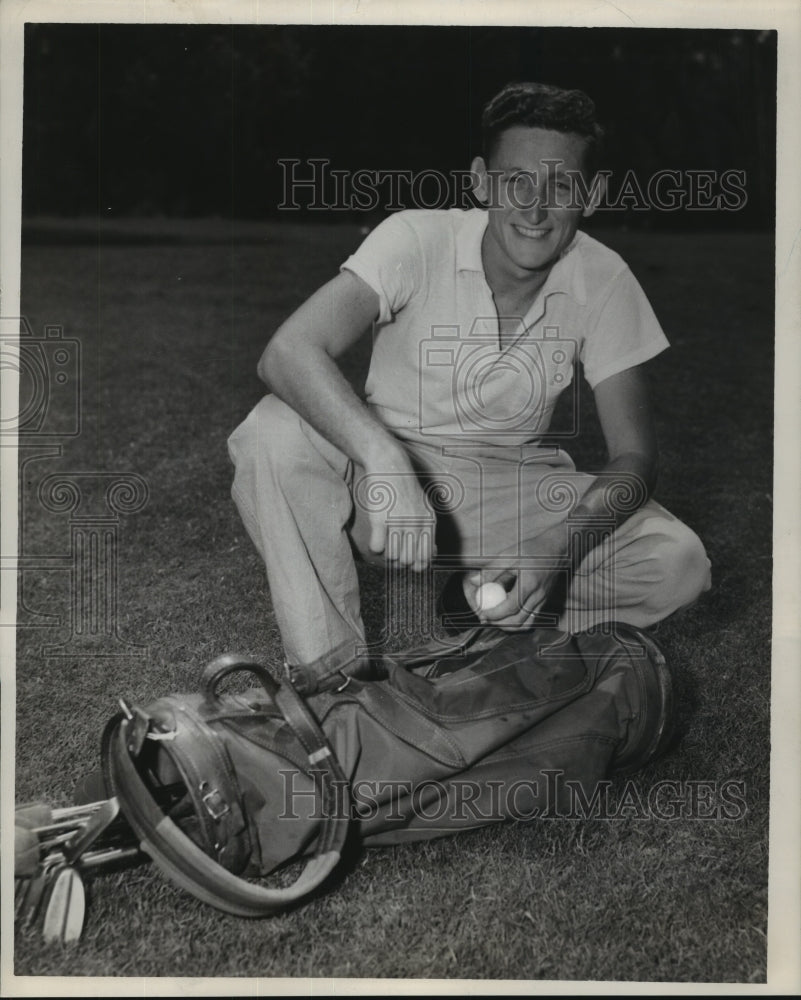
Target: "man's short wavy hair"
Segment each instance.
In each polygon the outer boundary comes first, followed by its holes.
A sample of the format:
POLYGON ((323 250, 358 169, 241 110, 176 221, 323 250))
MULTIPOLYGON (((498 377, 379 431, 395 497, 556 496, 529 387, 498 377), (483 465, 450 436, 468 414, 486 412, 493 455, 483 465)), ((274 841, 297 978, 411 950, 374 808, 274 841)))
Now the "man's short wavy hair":
POLYGON ((487 103, 482 114, 483 154, 485 162, 489 164, 501 134, 512 126, 529 126, 576 135, 586 142, 584 170, 591 177, 598 168, 604 129, 597 120, 595 104, 584 92, 576 89, 566 90, 550 85, 531 82, 509 83, 487 103))

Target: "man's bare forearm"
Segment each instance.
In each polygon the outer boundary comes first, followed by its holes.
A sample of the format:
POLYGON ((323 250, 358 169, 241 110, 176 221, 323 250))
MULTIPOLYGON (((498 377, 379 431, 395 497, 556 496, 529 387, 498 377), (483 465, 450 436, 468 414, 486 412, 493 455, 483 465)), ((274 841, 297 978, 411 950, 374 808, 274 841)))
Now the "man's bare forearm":
POLYGON ((643 367, 637 365, 605 380, 595 387, 595 400, 607 447, 608 459, 604 467, 568 517, 564 539, 569 541, 569 563, 573 570, 606 535, 618 528, 649 499, 655 487, 658 473, 658 449, 650 402, 650 391, 643 367))
POLYGON ((655 486, 657 477, 657 460, 655 456, 629 452, 609 461, 568 517, 566 525, 565 541, 570 550, 565 552, 573 570, 594 547, 607 535, 618 528, 649 499, 655 486))
POLYGON ((354 391, 338 366, 336 359, 363 336, 379 313, 379 297, 367 284, 349 272, 342 272, 312 295, 278 330, 263 352, 258 368, 259 375, 269 388, 329 441, 356 462, 370 470, 378 461, 405 456, 397 441, 369 411, 354 391))
POLYGON ((259 365, 259 373, 271 391, 290 406, 325 438, 365 469, 374 468, 383 459, 392 459, 401 450, 396 440, 371 413, 357 395, 333 358, 322 348, 306 342, 302 336, 290 339, 279 335, 267 346, 259 365))

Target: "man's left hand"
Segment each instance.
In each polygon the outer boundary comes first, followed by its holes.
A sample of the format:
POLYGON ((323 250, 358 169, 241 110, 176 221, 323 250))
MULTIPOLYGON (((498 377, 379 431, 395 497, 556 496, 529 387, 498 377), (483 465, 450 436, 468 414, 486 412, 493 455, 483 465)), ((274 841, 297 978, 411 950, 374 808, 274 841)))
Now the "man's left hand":
POLYGON ((503 553, 479 570, 466 575, 463 584, 466 599, 481 621, 503 629, 516 630, 531 625, 536 614, 543 606, 560 575, 567 572, 569 563, 566 542, 567 536, 564 524, 558 524, 532 539, 523 542, 519 551, 503 553), (484 610, 479 609, 477 596, 480 586, 491 581, 500 583, 507 592, 506 599, 494 607, 484 610), (538 565, 528 565, 532 557, 537 557, 538 565))

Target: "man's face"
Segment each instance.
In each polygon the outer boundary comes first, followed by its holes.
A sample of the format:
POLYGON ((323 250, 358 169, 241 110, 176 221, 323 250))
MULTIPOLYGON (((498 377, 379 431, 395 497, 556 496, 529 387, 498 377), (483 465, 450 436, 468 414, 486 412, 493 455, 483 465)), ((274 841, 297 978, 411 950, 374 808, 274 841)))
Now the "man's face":
POLYGON ((572 241, 582 217, 590 215, 594 209, 576 204, 576 178, 582 170, 586 144, 579 136, 526 126, 512 126, 500 135, 488 166, 481 157, 473 161, 473 169, 479 176, 478 194, 488 205, 488 225, 483 249, 487 270, 497 276, 523 280, 537 272, 547 272, 572 241))

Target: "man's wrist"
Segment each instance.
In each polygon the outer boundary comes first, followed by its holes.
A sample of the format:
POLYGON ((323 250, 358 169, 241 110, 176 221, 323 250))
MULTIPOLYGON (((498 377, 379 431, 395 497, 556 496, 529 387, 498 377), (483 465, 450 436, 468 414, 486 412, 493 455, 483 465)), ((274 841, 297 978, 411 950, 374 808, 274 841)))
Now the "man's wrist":
POLYGON ((569 535, 563 524, 559 524, 523 542, 521 549, 524 555, 533 556, 547 557, 555 561, 567 561, 569 554, 569 535))
POLYGON ((398 440, 381 427, 373 434, 362 449, 362 454, 356 458, 366 471, 389 471, 408 464, 408 456, 405 450, 398 440))

